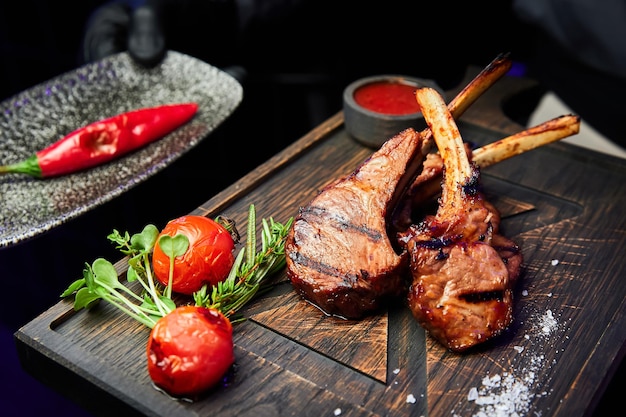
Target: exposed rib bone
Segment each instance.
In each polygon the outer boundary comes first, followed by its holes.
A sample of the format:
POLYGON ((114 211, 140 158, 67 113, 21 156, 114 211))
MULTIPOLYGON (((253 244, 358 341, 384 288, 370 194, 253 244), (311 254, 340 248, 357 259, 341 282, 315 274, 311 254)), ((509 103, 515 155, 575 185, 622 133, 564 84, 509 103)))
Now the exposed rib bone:
MULTIPOLYGON (((448 109, 454 118, 457 119, 489 88, 498 80, 508 72, 512 65, 508 52, 504 54, 500 54, 493 60, 462 89, 448 105, 448 109)), ((428 149, 433 145, 432 134, 428 127, 421 132, 424 138, 422 153, 426 154, 428 149)))
MULTIPOLYGON (((489 88, 499 79, 506 74, 513 64, 508 54, 500 54, 492 61, 464 87, 448 105, 448 109, 452 115, 456 118, 460 117, 465 111, 472 104, 489 88)), ((413 182, 418 175, 417 171, 405 176, 399 182, 395 193, 388 206, 393 208, 389 211, 388 220, 388 224, 394 224, 402 215, 405 205, 399 203, 410 195, 413 182)), ((427 126, 420 134, 422 138, 420 157, 427 155, 432 148, 434 142, 432 133, 427 126)), ((413 166, 421 166, 421 161, 418 163, 414 161, 413 166)))
POLYGON ((451 113, 446 107, 443 99, 437 91, 431 88, 421 88, 416 91, 416 97, 419 103, 426 121, 432 132, 434 127, 437 131, 433 135, 443 161, 446 172, 442 195, 443 200, 442 205, 451 206, 458 204, 454 200, 462 197, 462 193, 456 192, 457 188, 467 185, 471 181, 472 170, 460 132, 451 113))
POLYGON ((481 168, 484 168, 525 152, 578 133, 580 128, 580 117, 575 115, 565 115, 547 121, 543 123, 497 141, 483 146, 473 151, 472 158, 481 168))
MULTIPOLYGON (((564 115, 547 121, 540 124, 476 149, 472 153, 472 160, 482 169, 494 165, 507 159, 578 133, 580 128, 580 117, 573 115, 564 115)), ((406 195, 407 203, 399 208, 394 214, 394 224, 397 230, 402 230, 411 223, 410 212, 436 196, 441 192, 441 166, 436 167, 434 163, 427 163, 429 169, 425 170, 416 180, 406 195)))
MULTIPOLYGON (((494 85, 496 81, 506 74, 513 64, 508 53, 499 54, 478 74, 452 99, 448 105, 448 109, 454 118, 458 118, 489 88, 494 85)), ((393 224, 397 220, 396 210, 404 205, 399 204, 411 191, 412 184, 419 172, 408 172, 400 180, 397 185, 396 191, 389 203, 390 210, 387 219, 389 224, 393 224)), ((434 142, 432 133, 427 126, 425 129, 420 132, 422 139, 421 151, 418 157, 422 158, 427 155, 432 148, 434 142)), ((411 163, 413 167, 421 167, 422 160, 411 163)))
MULTIPOLYGON (((287 273, 296 291, 303 297, 328 313, 349 318, 360 318, 377 310, 389 299, 406 293, 406 274, 408 267, 408 257, 406 252, 396 253, 395 238, 391 240, 387 232, 389 215, 396 205, 399 198, 408 188, 420 171, 426 148, 423 144, 423 135, 432 136, 428 129, 420 133, 408 128, 390 139, 350 174, 327 185, 311 202, 300 208, 286 241, 287 273)), ((511 63, 506 54, 497 58, 465 87, 450 104, 450 108, 459 117, 477 98, 510 68, 511 63)))

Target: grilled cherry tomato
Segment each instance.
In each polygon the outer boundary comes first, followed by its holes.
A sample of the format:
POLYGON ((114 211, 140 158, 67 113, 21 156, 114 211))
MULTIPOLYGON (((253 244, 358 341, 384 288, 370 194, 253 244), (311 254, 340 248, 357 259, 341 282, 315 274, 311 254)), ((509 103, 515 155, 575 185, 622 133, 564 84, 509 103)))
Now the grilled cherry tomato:
POLYGON ((151 331, 147 346, 148 372, 155 385, 173 396, 179 397, 194 398, 216 386, 234 363, 234 355, 232 335, 232 325, 229 319, 217 310, 191 305, 178 307, 158 321, 151 331))
POLYGON ((174 236, 180 233, 186 236, 189 241, 189 247, 184 254, 175 258, 173 272, 172 291, 189 295, 198 290, 205 284, 215 285, 227 277, 234 263, 234 253, 235 243, 229 231, 219 223, 207 217, 195 215, 186 215, 170 221, 160 233, 153 251, 153 268, 156 278, 164 285, 168 285, 170 266, 170 257, 164 253, 159 245, 158 240, 164 235, 174 236))

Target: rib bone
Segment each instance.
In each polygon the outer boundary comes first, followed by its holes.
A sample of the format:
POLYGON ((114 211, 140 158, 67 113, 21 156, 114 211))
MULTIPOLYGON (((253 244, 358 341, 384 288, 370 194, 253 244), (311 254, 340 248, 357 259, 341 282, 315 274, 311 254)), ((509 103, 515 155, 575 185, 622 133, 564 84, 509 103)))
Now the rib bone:
MULTIPOLYGON (((495 58, 461 90, 449 104, 448 108, 453 117, 457 119, 489 88, 498 80, 508 72, 512 65, 512 62, 508 53, 499 55, 495 58)), ((428 127, 421 132, 424 138, 422 153, 426 154, 432 146, 432 133, 428 127)))
POLYGON ((472 158, 482 169, 522 153, 578 133, 580 128, 580 117, 575 115, 563 115, 517 133, 495 142, 486 145, 473 151, 472 158))
MULTIPOLYGON (((483 146, 471 152, 471 160, 482 169, 493 165, 520 154, 562 139, 575 134, 579 132, 580 124, 580 117, 573 115, 563 115, 499 140, 483 146)), ((438 195, 442 191, 441 183, 443 164, 442 166, 440 154, 430 153, 425 160, 422 172, 417 176, 394 213, 393 223, 395 230, 401 231, 406 229, 413 221, 413 212, 420 212, 424 205, 438 195)))

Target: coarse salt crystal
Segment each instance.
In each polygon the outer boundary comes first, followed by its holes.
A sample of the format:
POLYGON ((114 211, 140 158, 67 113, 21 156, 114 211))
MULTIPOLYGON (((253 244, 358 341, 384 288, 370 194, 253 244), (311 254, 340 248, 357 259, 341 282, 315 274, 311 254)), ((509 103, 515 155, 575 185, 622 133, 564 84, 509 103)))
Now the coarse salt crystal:
POLYGON ((552 259, 551 261, 551 265, 554 266, 558 265, 559 264, 559 260, 555 259, 552 259))
POLYGON ((340 408, 336 408, 334 411, 334 415, 337 416, 341 415, 342 411, 340 408))
POLYGON ((416 399, 413 394, 408 394, 407 397, 406 402, 409 403, 414 404, 416 401, 416 399))
POLYGON ((478 397, 478 391, 476 387, 471 387, 468 393, 468 401, 475 401, 478 397))
POLYGON ((546 312, 544 316, 540 319, 541 329, 544 334, 548 334, 557 327, 557 322, 553 315, 552 311, 550 310, 546 310, 546 312))
POLYGON ((491 377, 487 376, 483 378, 483 382, 482 380, 483 385, 490 387, 498 386, 501 380, 501 376, 499 374, 495 374, 495 375, 491 377))

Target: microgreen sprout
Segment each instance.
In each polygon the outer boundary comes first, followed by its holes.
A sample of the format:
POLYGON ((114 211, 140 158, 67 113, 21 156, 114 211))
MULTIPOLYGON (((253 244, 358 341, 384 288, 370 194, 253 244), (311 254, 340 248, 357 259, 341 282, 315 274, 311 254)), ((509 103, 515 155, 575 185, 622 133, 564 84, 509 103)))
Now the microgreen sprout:
POLYGON ((168 284, 165 296, 171 298, 171 291, 174 269, 175 257, 184 255, 189 247, 189 241, 187 237, 181 234, 178 234, 173 237, 166 235, 161 236, 158 243, 161 249, 170 259, 169 278, 168 284))

